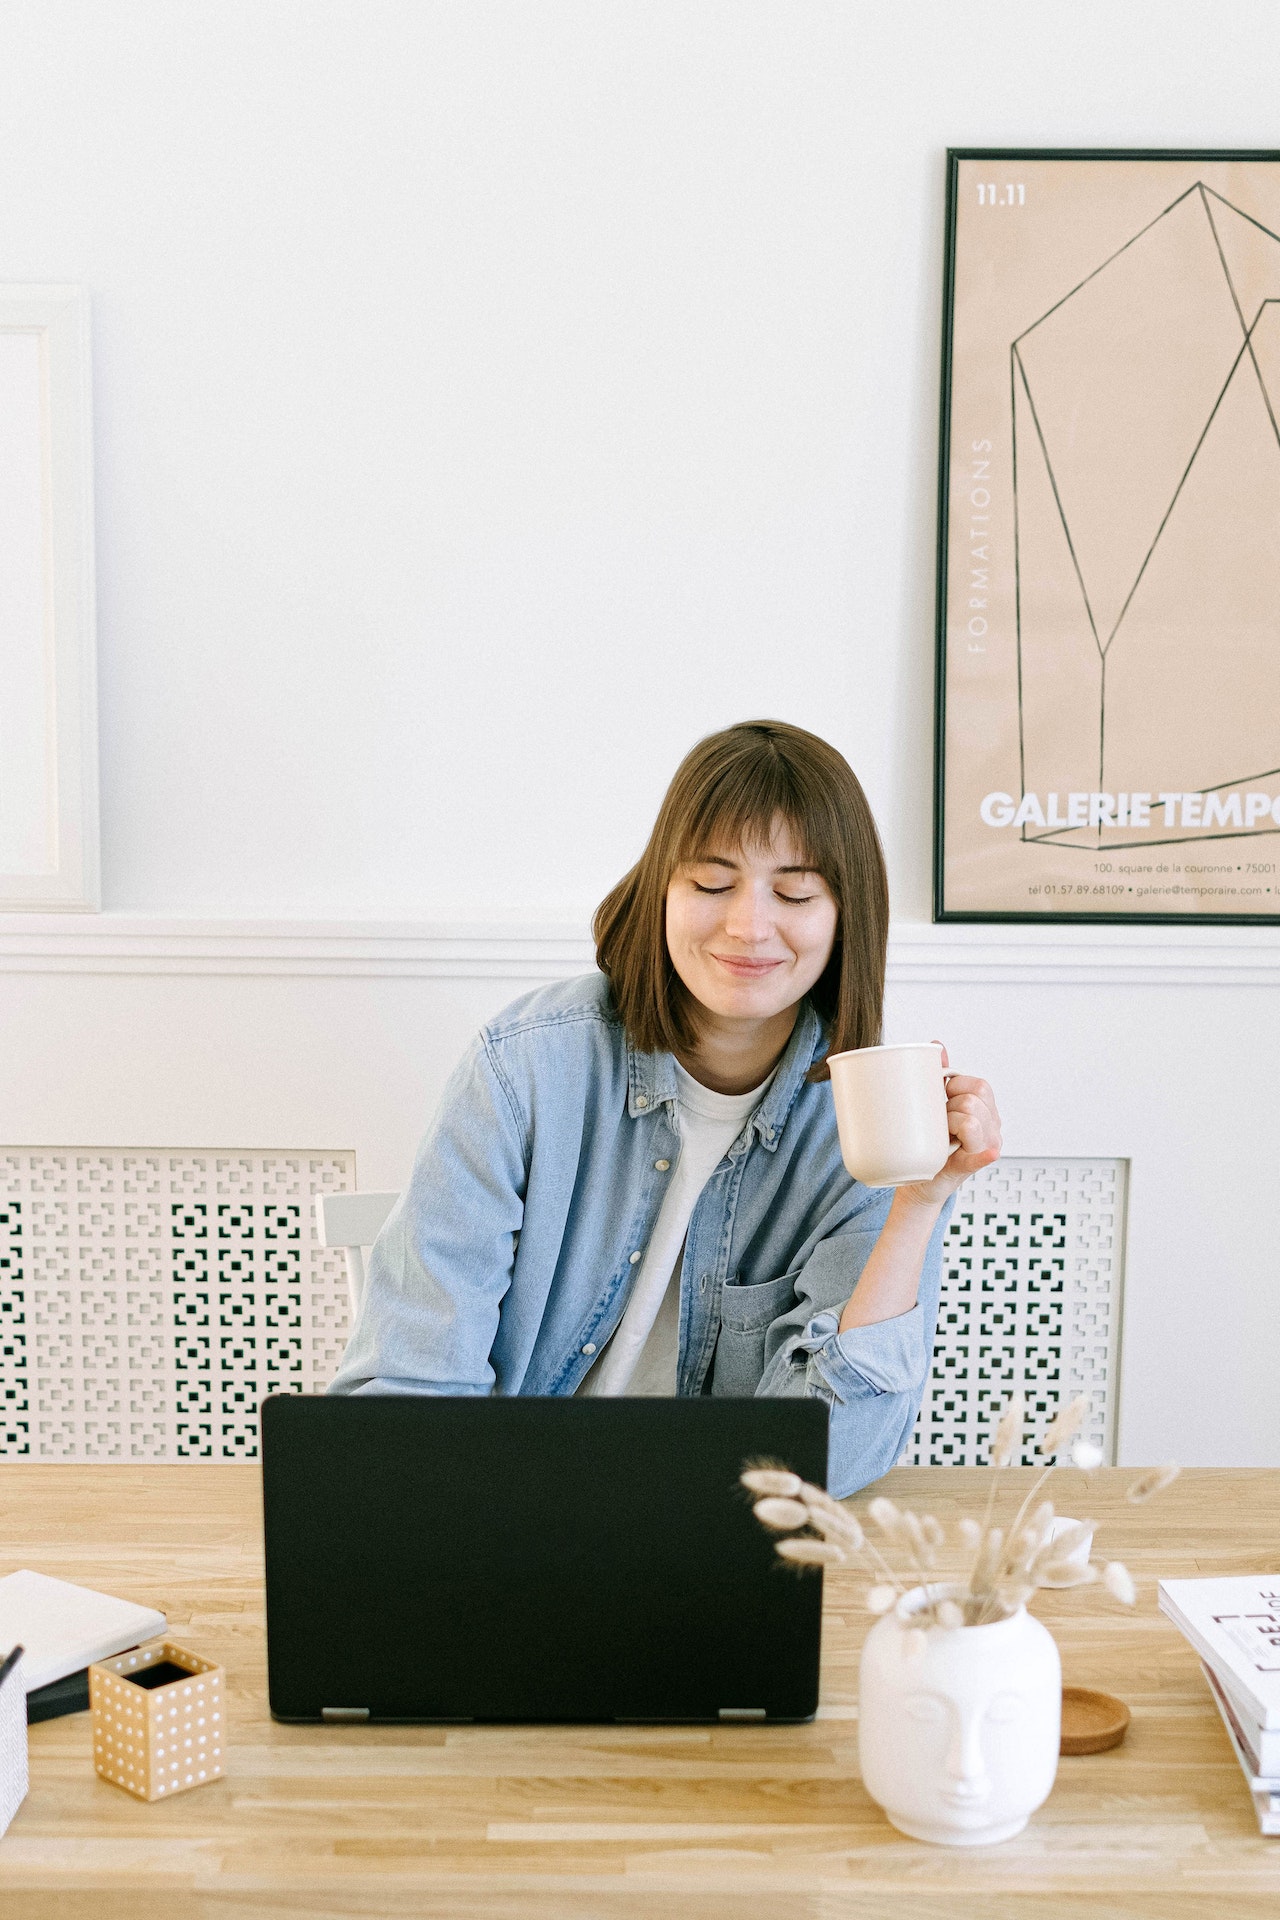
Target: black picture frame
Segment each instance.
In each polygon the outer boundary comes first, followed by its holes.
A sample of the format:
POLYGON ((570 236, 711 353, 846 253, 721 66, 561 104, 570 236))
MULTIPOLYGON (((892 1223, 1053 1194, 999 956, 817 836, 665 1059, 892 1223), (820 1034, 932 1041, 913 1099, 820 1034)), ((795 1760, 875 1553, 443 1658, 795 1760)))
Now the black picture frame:
MULTIPOLYGON (((1003 165, 1018 162, 1142 162, 1219 163, 1244 162, 1280 164, 1280 149, 963 147, 946 149, 946 193, 942 317, 935 604, 935 696, 934 700, 932 914, 934 924, 1280 926, 1280 883, 1276 888, 1276 911, 1177 912, 1112 906, 1076 910, 1061 908, 1020 911, 953 907, 947 904, 946 771, 950 485, 953 402, 953 359, 957 258, 957 223, 961 164, 971 160, 1003 165)), ((1019 675, 1021 671, 1021 634, 1019 630, 1019 675)), ((1280 835, 1280 826, 1264 831, 1280 835)))

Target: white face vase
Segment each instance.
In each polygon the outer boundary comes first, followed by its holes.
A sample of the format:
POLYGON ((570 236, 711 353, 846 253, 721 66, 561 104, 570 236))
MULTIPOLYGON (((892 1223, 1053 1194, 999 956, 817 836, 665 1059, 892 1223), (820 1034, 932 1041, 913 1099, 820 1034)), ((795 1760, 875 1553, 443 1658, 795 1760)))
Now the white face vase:
POLYGON ((983 1627, 911 1629, 892 1614, 880 1619, 867 1637, 862 1656, 859 1715, 861 1768, 865 1786, 896 1827, 915 1838, 952 1845, 990 1844, 1014 1836, 1048 1795, 1056 1774, 1060 1736, 1061 1676, 1057 1646, 1042 1624, 1021 1610, 1009 1619, 983 1627))

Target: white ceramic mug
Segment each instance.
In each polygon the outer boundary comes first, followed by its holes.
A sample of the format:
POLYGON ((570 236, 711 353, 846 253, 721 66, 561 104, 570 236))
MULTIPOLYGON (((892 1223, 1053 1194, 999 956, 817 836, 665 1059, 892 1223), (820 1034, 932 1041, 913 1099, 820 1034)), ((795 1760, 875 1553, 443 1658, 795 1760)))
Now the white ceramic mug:
POLYGON ((943 1048, 937 1043, 912 1043, 852 1050, 830 1057, 829 1066, 843 1161, 852 1177, 872 1187, 891 1187, 935 1177, 953 1151, 947 1116, 946 1073, 942 1065, 943 1048))

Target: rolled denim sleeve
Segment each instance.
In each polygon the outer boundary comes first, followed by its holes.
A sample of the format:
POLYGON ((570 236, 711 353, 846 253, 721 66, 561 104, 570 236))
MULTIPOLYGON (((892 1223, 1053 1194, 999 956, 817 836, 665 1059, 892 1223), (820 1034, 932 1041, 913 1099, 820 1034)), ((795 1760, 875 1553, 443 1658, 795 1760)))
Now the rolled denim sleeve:
POLYGON ((511 1283, 516 1246, 523 1219, 527 1163, 527 1135, 514 1096, 480 1035, 447 1085, 437 1118, 422 1144, 408 1185, 371 1250, 366 1287, 339 1371, 328 1389, 332 1393, 395 1392, 485 1396, 494 1390, 496 1377, 491 1355, 502 1303, 511 1283))
POLYGON ((914 1429, 930 1368, 940 1289, 942 1250, 955 1199, 945 1205, 926 1249, 916 1305, 907 1312, 883 1321, 839 1331, 839 1316, 861 1273, 887 1212, 888 1195, 870 1221, 859 1221, 855 1231, 836 1233, 817 1247, 796 1278, 797 1305, 773 1324, 766 1346, 767 1361, 757 1393, 822 1398, 830 1409, 828 1487, 836 1497, 845 1497, 879 1477, 897 1462, 914 1429))

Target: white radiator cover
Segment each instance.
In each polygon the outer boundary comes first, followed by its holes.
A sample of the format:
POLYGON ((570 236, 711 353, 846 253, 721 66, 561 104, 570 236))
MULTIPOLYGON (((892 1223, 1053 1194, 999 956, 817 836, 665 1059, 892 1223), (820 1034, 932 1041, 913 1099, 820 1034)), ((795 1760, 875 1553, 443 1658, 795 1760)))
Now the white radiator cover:
POLYGON ((256 1459, 259 1402, 269 1391, 320 1391, 333 1375, 346 1339, 348 1314, 343 1254, 317 1245, 311 1195, 355 1186, 352 1152, 281 1153, 51 1148, 0 1153, 0 1457, 116 1461, 256 1459))
POLYGON ((1127 1163, 1120 1159, 1004 1159, 962 1187, 945 1242, 941 1299, 930 1383, 905 1461, 914 1465, 985 1465, 1001 1409, 1015 1387, 1023 1387, 1028 1401, 1029 1437, 1022 1464, 1036 1464, 1034 1445, 1053 1413, 1081 1393, 1089 1395, 1091 1412, 1082 1434, 1102 1449, 1105 1463, 1114 1462, 1118 1397, 1127 1163))
MULTIPOLYGON (((256 1460, 259 1402, 273 1390, 321 1391, 336 1369, 346 1338, 348 1311, 343 1253, 318 1246, 310 1201, 316 1192, 354 1189, 354 1153, 50 1148, 0 1150, 0 1458, 119 1461, 256 1460)), ((1003 1160, 964 1187, 946 1239, 942 1296, 931 1381, 906 1460, 926 1464, 981 1464, 1002 1404, 1017 1384, 1028 1392, 1033 1440, 1052 1411, 1081 1391, 1092 1398, 1088 1435, 1114 1459, 1121 1308, 1126 1164, 1119 1159, 1003 1160)))

